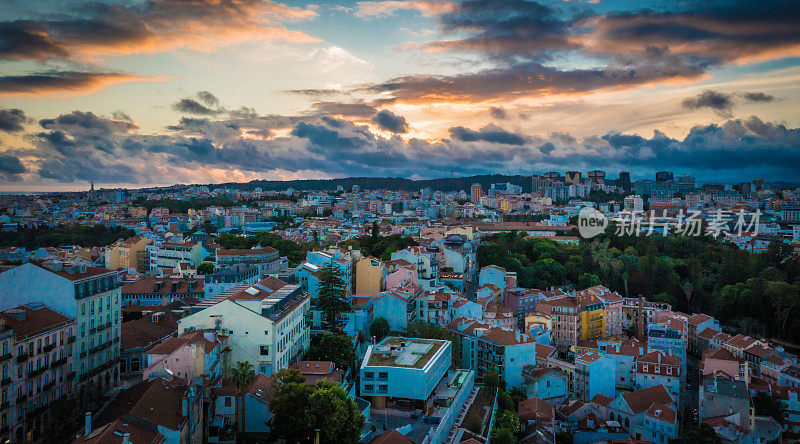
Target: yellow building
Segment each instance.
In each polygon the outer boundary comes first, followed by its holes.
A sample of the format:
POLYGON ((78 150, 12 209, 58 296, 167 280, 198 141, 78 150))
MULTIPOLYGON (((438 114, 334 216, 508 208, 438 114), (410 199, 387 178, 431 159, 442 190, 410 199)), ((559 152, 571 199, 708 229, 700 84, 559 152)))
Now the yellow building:
POLYGON ((114 270, 119 269, 129 269, 134 268, 141 272, 145 271, 149 268, 149 264, 143 258, 146 252, 146 246, 151 243, 151 239, 140 237, 132 237, 123 241, 119 241, 107 247, 105 251, 105 264, 106 268, 114 270))
POLYGON ((387 276, 387 269, 380 260, 373 257, 367 257, 360 260, 356 261, 355 286, 355 294, 362 295, 372 295, 373 299, 377 297, 378 293, 384 290, 385 277, 387 276))
POLYGON ((539 325, 543 326, 545 330, 549 331, 552 330, 552 317, 548 314, 536 312, 531 312, 525 316, 525 324, 526 332, 530 332, 532 327, 539 325))
POLYGON ((581 339, 585 340, 590 339, 598 339, 603 337, 605 332, 604 317, 604 310, 601 304, 594 304, 581 311, 581 339))
POLYGON ((148 214, 147 208, 142 206, 131 206, 128 211, 132 217, 138 218, 142 218, 147 216, 148 214))

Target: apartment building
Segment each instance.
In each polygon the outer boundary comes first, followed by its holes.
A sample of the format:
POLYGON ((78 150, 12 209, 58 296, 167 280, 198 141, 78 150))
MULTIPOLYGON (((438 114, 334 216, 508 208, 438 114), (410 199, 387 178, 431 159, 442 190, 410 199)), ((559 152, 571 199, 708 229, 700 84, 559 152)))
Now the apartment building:
POLYGON ((149 254, 150 263, 149 270, 175 269, 181 263, 185 262, 195 267, 201 263, 202 259, 202 245, 194 240, 178 241, 157 241, 147 246, 147 250, 149 254))
POLYGON ((638 358, 635 365, 634 378, 636 390, 657 385, 662 385, 670 394, 674 400, 679 400, 681 392, 681 382, 682 366, 679 358, 669 354, 658 351, 652 351, 638 358))
POLYGON ((257 266, 259 270, 260 278, 279 273, 288 267, 288 263, 286 257, 281 257, 277 249, 267 246, 267 247, 248 249, 220 249, 215 252, 217 266, 222 267, 226 267, 238 264, 245 264, 257 266))
POLYGON ((426 248, 418 246, 414 246, 398 251, 391 253, 391 260, 404 260, 412 264, 416 264, 417 270, 417 276, 419 284, 424 290, 436 290, 439 286, 439 263, 435 251, 430 251, 426 248))
POLYGON ((148 238, 135 236, 124 240, 119 241, 107 247, 104 254, 105 262, 105 267, 112 270, 119 269, 135 269, 141 273, 149 269, 149 259, 146 248, 152 241, 148 238))
POLYGON ((575 374, 574 393, 577 398, 585 402, 592 400, 595 396, 600 395, 613 398, 615 394, 614 367, 614 361, 608 357, 595 352, 589 352, 578 356, 575 360, 575 374))
POLYGON ((188 278, 143 276, 136 280, 124 285, 120 289, 123 306, 132 305, 158 305, 167 304, 188 297, 201 299, 205 297, 204 278, 188 278))
POLYGON ((30 262, 0 273, 0 287, 6 296, 1 309, 36 302, 40 302, 65 316, 75 318, 77 330, 75 349, 75 373, 80 387, 91 385, 105 391, 116 385, 119 377, 118 361, 120 354, 121 295, 119 280, 115 272, 107 269, 54 261, 30 262))
POLYGON ((355 294, 362 295, 370 295, 376 298, 378 294, 385 289, 386 278, 388 275, 388 270, 381 260, 371 257, 366 257, 356 262, 355 287, 355 294))
POLYGON ((214 330, 229 336, 229 345, 231 349, 230 361, 232 365, 239 361, 249 361, 256 371, 269 375, 287 366, 298 359, 302 353, 310 344, 310 328, 306 321, 310 306, 310 296, 298 285, 284 285, 274 289, 268 286, 267 279, 232 294, 222 294, 204 301, 195 307, 200 310, 179 320, 177 329, 181 334, 192 331, 214 330))
POLYGON ((359 369, 360 379, 360 396, 370 397, 375 408, 381 409, 399 402, 407 402, 418 408, 424 405, 451 365, 452 361, 451 342, 444 340, 392 337, 387 337, 377 344, 369 346, 359 369))
POLYGON ((10 333, 4 341, 4 349, 8 364, 4 364, 2 393, 5 410, 0 418, 3 423, 3 434, 18 441, 21 436, 36 435, 48 422, 59 419, 51 417, 49 409, 54 402, 72 393, 75 388, 75 376, 73 347, 75 340, 75 320, 65 316, 39 303, 31 303, 0 312, 0 323, 4 332, 10 333))
POLYGON ((204 287, 204 297, 210 297, 239 285, 248 284, 255 284, 259 280, 261 275, 257 266, 249 264, 236 264, 221 268, 213 273, 204 275, 203 278, 205 282, 204 287))

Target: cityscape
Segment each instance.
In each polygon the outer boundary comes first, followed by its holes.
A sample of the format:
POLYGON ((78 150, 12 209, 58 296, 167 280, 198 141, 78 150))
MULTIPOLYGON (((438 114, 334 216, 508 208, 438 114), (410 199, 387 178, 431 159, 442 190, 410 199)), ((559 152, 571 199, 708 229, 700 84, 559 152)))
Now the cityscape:
POLYGON ((767 444, 800 442, 800 3, 795 1, 529 0, 129 0, 7 0, 0 26, 0 444, 394 443, 399 444, 767 444))

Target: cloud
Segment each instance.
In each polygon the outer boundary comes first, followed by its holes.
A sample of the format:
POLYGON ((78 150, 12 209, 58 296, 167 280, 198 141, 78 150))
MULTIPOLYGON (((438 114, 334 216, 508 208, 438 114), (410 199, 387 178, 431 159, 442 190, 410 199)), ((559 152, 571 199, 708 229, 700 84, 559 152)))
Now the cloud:
POLYGON ((0 109, 0 131, 11 132, 18 132, 24 130, 24 124, 29 120, 26 116, 24 111, 20 109, 0 109))
POLYGON ((393 114, 390 110, 381 110, 373 117, 372 122, 382 129, 394 133, 405 133, 409 131, 409 125, 404 117, 393 114))
POLYGON ((27 170, 18 158, 12 155, 0 154, 0 179, 4 182, 15 182, 20 180, 20 175, 28 171, 27 170))
POLYGON ((361 1, 357 3, 355 15, 362 18, 372 18, 389 16, 401 10, 415 10, 427 15, 437 15, 452 9, 457 2, 444 0, 390 0, 388 1, 361 1))
POLYGON ((377 111, 377 109, 367 103, 361 102, 340 102, 325 101, 312 104, 311 108, 315 111, 326 114, 340 115, 350 117, 372 117, 377 111))
POLYGON ((392 176, 409 177, 424 170, 427 177, 480 174, 530 172, 567 169, 603 169, 609 171, 628 170, 637 175, 650 175, 657 170, 668 169, 689 173, 708 180, 738 180, 742 177, 767 177, 773 180, 793 180, 800 175, 800 130, 753 117, 694 127, 682 139, 669 137, 657 130, 651 137, 622 133, 610 133, 580 139, 568 133, 555 132, 543 135, 527 135, 490 125, 476 129, 460 126, 450 128, 450 138, 441 140, 404 139, 372 132, 368 126, 328 115, 290 116, 263 115, 238 111, 218 117, 182 118, 169 135, 140 134, 134 122, 77 111, 39 121, 43 130, 25 135, 31 147, 3 153, 18 159, 25 158, 24 169, 11 159, 2 160, 7 172, 0 179, 3 183, 24 178, 34 183, 49 180, 67 183, 93 180, 100 183, 121 183, 206 182, 230 177, 249 178, 295 175, 303 177, 392 176), (289 129, 278 133, 272 132, 275 128, 289 129), (263 137, 253 137, 253 132, 260 132, 263 137))
POLYGON ((455 127, 449 129, 450 135, 453 139, 460 141, 471 142, 483 141, 486 142, 510 145, 525 145, 525 138, 518 134, 507 131, 494 125, 488 125, 477 131, 459 126, 455 127))
POLYGON ((172 108, 177 111, 191 114, 206 115, 212 115, 220 113, 222 111, 211 109, 203 105, 196 100, 189 98, 183 98, 177 102, 172 105, 172 108))
POLYGON ((772 102, 778 99, 776 97, 762 92, 746 92, 742 94, 742 95, 745 100, 751 102, 772 102))
POLYGON ((696 96, 687 98, 682 101, 682 105, 686 108, 690 109, 709 108, 713 110, 722 117, 731 117, 731 111, 733 104, 732 95, 712 90, 705 90, 696 96))
POLYGON ((627 67, 617 67, 611 66, 600 68, 563 70, 535 63, 521 64, 483 70, 478 72, 454 75, 420 75, 400 77, 366 87, 373 92, 387 94, 381 101, 385 103, 396 102, 421 103, 442 102, 479 102, 491 100, 564 94, 589 93, 601 90, 612 90, 629 88, 669 81, 686 81, 699 78, 705 75, 704 67, 676 63, 656 62, 627 67))
POLYGON ((496 119, 505 119, 507 118, 507 114, 504 108, 502 107, 491 107, 490 110, 490 116, 496 119))
POLYGON ((49 71, 37 73, 17 75, 0 76, 0 97, 17 96, 35 97, 56 95, 63 97, 92 93, 113 84, 136 81, 162 81, 162 77, 142 76, 120 73, 62 71, 49 71))
POLYGON ((7 21, 0 22, 0 57, 13 60, 37 60, 162 52, 182 48, 204 51, 223 45, 255 39, 273 41, 277 40, 303 43, 319 41, 303 32, 286 29, 281 23, 312 19, 317 15, 313 10, 291 7, 270 1, 254 0, 221 1, 211 0, 154 0, 140 4, 113 4, 97 2, 86 2, 70 8, 68 12, 50 18, 7 21))

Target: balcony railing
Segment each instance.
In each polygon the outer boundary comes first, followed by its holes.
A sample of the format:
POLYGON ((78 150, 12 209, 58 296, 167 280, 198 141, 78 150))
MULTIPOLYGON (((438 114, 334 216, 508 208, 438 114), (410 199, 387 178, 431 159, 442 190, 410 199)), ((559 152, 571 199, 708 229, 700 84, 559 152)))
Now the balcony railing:
POLYGON ((45 352, 49 352, 53 350, 56 346, 56 344, 54 343, 47 345, 43 347, 43 351, 45 352))
POLYGON ((26 361, 28 359, 29 355, 27 353, 23 353, 18 355, 17 354, 16 362, 18 363, 22 363, 26 361))
POLYGON ((38 376, 42 374, 47 370, 49 369, 49 365, 44 365, 28 373, 28 378, 33 378, 38 376))
POLYGON ((54 368, 58 367, 66 363, 67 362, 67 358, 65 355, 64 357, 52 362, 51 367, 54 368))

